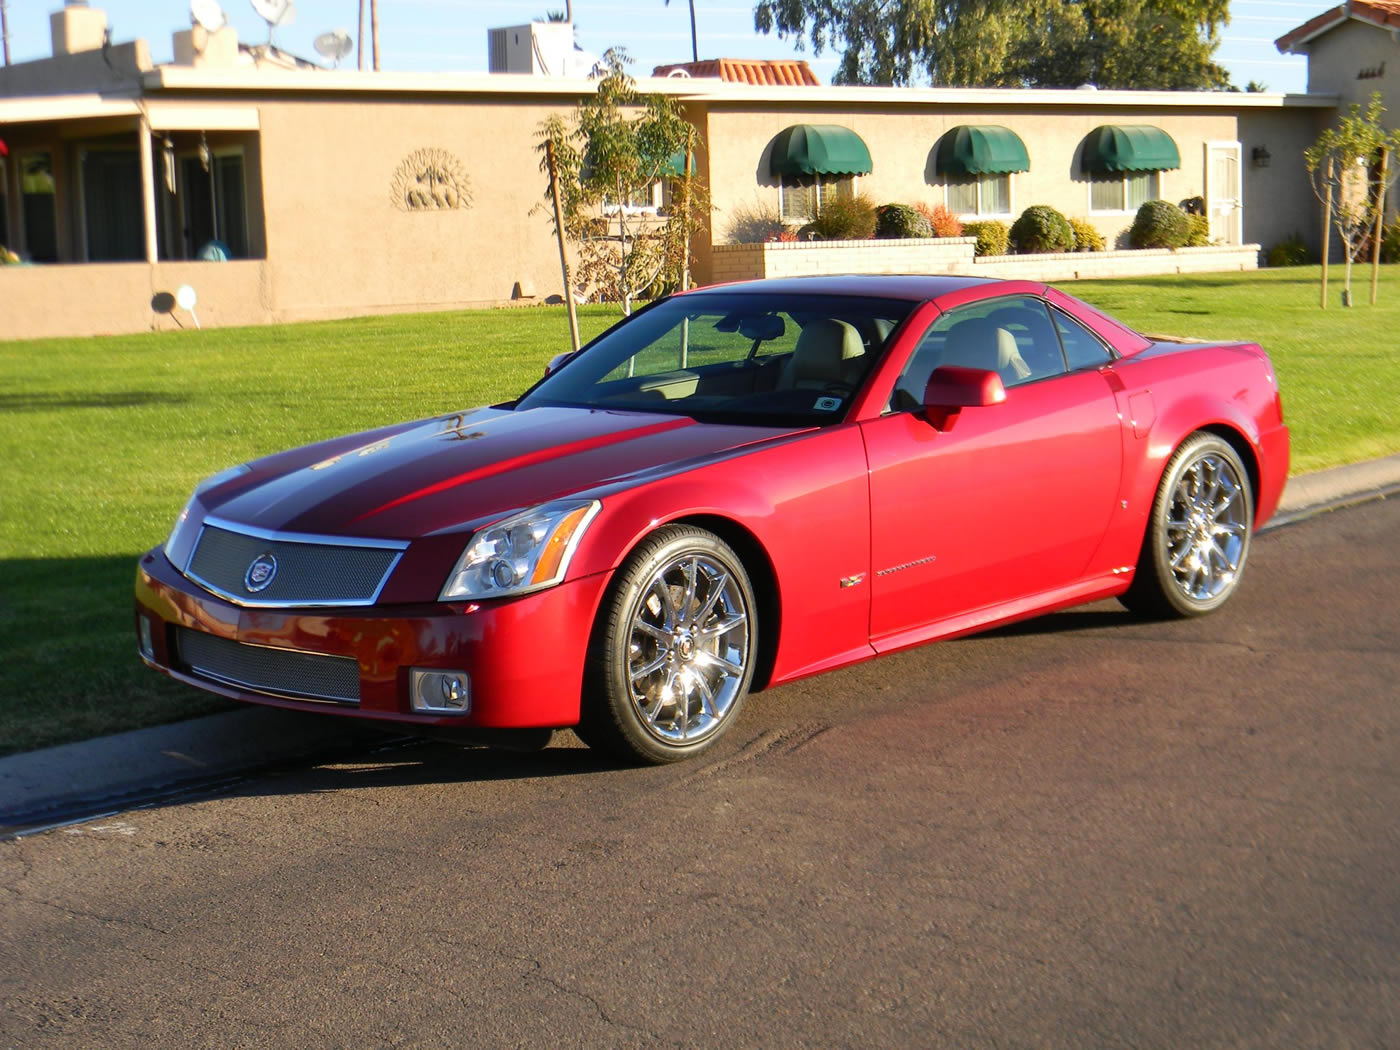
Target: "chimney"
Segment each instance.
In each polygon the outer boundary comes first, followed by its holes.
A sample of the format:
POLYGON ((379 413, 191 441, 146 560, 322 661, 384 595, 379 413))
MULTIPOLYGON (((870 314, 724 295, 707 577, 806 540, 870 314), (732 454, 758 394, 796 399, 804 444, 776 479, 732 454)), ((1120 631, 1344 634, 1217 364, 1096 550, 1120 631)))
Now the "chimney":
POLYGON ((107 20, 105 12, 99 9, 89 7, 86 0, 67 0, 63 9, 50 16, 53 55, 60 56, 101 49, 106 38, 107 20))

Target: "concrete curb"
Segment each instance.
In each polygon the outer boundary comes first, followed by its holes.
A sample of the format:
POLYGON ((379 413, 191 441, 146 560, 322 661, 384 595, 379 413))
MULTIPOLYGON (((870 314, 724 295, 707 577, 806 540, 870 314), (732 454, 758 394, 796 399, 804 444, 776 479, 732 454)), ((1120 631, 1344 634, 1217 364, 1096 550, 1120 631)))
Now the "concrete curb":
MULTIPOLYGON (((358 752, 387 740, 383 730, 351 720, 264 708, 252 708, 0 758, 0 839, 123 810, 201 788, 229 782, 255 771, 313 757, 358 752)), ((1400 454, 1296 477, 1289 480, 1278 511, 1269 527, 1279 527, 1325 511, 1400 493, 1400 454)))

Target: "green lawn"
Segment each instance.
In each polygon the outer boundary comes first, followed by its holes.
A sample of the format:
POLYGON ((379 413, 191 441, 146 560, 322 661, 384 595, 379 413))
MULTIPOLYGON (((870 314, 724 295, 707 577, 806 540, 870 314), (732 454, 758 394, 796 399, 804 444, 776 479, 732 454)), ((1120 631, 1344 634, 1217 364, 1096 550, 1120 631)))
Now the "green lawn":
MULTIPOLYGON (((131 617, 131 586, 137 554, 161 541, 196 480, 228 465, 290 446, 350 431, 505 399, 535 379, 545 360, 568 345, 563 308, 542 308, 383 317, 290 326, 0 343, 0 694, 0 755, 215 710, 224 705, 146 671, 135 656, 131 617)), ((1400 360, 1392 333, 1400 330, 1400 267, 1384 271, 1380 305, 1342 310, 1334 286, 1334 309, 1317 309, 1317 269, 1077 283, 1067 288, 1142 330, 1208 338, 1250 339, 1263 343, 1275 360, 1294 437, 1295 472, 1400 451, 1400 360)), ((614 308, 587 308, 580 320, 588 337, 617 319, 614 308)), ((1365 281, 1358 273, 1358 299, 1365 300, 1365 281)))

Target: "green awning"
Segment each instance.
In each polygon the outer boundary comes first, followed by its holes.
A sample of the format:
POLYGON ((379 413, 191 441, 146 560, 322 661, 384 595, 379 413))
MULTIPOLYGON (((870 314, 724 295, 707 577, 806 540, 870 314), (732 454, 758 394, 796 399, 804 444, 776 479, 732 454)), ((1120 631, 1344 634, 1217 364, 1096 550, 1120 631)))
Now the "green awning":
MULTIPOLYGON (((661 166, 660 173, 663 177, 679 178, 685 176, 685 151, 677 151, 668 157, 661 166)), ((690 158, 691 174, 695 175, 698 171, 693 153, 690 158)))
POLYGON ((951 129, 940 139, 935 156, 935 174, 952 176, 1012 173, 1028 171, 1030 166, 1027 150, 1021 138, 1006 127, 992 125, 963 125, 951 129))
POLYGON ((1147 125, 1131 125, 1123 126, 1105 125, 1094 129, 1083 142, 1082 169, 1087 174, 1098 174, 1171 170, 1180 168, 1179 152, 1172 138, 1158 127, 1147 125))
POLYGON ((770 173, 775 176, 791 175, 842 174, 860 175, 872 173, 873 167, 869 151, 861 138, 848 128, 836 125, 799 124, 784 129, 771 143, 770 173))

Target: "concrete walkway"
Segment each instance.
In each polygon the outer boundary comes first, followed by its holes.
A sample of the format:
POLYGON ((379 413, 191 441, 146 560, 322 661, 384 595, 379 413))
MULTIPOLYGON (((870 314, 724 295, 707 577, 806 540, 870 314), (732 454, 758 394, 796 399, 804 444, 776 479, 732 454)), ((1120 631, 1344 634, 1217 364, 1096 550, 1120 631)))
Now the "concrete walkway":
MULTIPOLYGON (((357 752, 392 739, 383 732, 350 719, 253 707, 226 713, 0 758, 0 837, 78 817, 90 817, 123 810, 154 799, 235 779, 248 773, 310 758, 357 752)), ((1325 511, 1400 493, 1400 455, 1290 478, 1277 515, 1267 528, 1275 528, 1325 511)))

